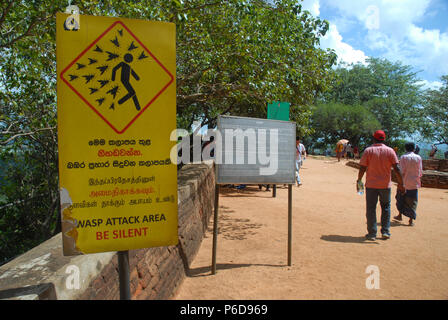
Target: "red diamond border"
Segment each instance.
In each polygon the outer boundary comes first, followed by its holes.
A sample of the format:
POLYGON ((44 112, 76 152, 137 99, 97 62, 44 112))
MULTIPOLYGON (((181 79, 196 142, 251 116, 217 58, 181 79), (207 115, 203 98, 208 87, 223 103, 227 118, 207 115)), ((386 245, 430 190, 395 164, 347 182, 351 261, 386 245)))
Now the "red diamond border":
POLYGON ((174 77, 166 68, 146 47, 131 31, 124 23, 120 21, 116 21, 108 28, 94 41, 73 60, 60 74, 60 77, 81 99, 117 133, 120 134, 124 133, 137 119, 174 81, 174 77), (131 35, 144 49, 160 66, 170 77, 170 81, 153 97, 145 107, 143 107, 139 113, 121 130, 119 130, 112 125, 99 111, 78 92, 63 76, 66 71, 71 67, 91 48, 103 37, 117 24, 122 25, 131 35))

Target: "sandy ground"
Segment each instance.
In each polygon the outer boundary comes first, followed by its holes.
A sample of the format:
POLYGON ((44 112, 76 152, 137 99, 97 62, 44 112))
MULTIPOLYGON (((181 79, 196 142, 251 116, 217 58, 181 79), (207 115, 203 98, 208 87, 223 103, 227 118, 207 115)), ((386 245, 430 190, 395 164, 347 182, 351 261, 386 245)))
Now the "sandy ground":
MULTIPOLYGON (((210 221, 209 229, 198 253, 191 266, 190 274, 180 287, 175 299, 406 299, 448 299, 448 190, 425 188, 419 189, 419 201, 418 214, 415 226, 407 227, 407 219, 401 223, 391 222, 391 240, 366 241, 365 196, 358 195, 355 190, 357 170, 331 158, 319 159, 308 157, 301 170, 302 186, 293 186, 292 266, 287 266, 287 187, 278 186, 276 199, 272 197, 272 192, 261 191, 255 186, 239 191, 222 187, 219 202, 219 231, 217 251, 217 274, 211 275, 213 217, 210 221), (366 289, 366 280, 372 274, 365 271, 371 265, 378 267, 379 275, 379 289, 366 289)), ((392 217, 397 214, 394 197, 392 200, 392 217)), ((377 205, 377 218, 379 222, 381 208, 377 205)), ((395 184, 392 188, 392 196, 396 191, 395 184)))

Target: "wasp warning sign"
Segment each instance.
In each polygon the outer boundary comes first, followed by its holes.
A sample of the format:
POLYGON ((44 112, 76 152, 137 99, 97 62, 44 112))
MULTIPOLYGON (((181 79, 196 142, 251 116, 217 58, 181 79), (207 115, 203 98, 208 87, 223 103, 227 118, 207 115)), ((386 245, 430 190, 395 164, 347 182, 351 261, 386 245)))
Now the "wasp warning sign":
POLYGON ((110 126, 116 133, 123 133, 174 81, 173 76, 167 69, 133 32, 121 21, 115 21, 79 54, 61 73, 62 80, 77 94, 79 98, 110 126))
POLYGON ((177 166, 171 163, 170 151, 174 144, 170 139, 171 132, 176 128, 175 81, 175 25, 170 23, 88 16, 80 15, 77 29, 64 27, 69 14, 57 14, 58 128, 62 226, 65 255, 110 251, 117 251, 177 244, 177 166))

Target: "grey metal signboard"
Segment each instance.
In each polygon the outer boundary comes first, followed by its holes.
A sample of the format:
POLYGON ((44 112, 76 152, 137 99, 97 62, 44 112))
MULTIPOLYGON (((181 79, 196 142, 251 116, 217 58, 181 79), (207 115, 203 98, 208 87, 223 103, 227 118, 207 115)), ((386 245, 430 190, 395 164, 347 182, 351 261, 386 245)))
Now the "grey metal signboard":
POLYGON ((216 175, 218 184, 295 184, 296 135, 296 126, 294 122, 275 120, 229 116, 219 116, 217 129, 218 135, 216 149, 216 175))

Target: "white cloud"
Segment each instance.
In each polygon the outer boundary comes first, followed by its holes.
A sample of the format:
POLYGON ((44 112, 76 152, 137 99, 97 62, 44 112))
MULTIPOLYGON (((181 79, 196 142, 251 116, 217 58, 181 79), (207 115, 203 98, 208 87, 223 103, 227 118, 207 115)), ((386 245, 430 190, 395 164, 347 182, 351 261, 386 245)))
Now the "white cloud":
POLYGON ((380 56, 393 61, 400 61, 405 64, 414 66, 417 70, 421 70, 437 78, 444 74, 448 74, 448 64, 445 60, 448 56, 448 31, 434 29, 430 30, 417 26, 424 18, 429 19, 435 4, 435 0, 355 0, 321 0, 319 5, 336 9, 340 16, 335 21, 346 19, 350 20, 355 19, 365 28, 364 46, 378 52, 380 56))
POLYGON ((422 89, 428 89, 437 90, 443 87, 443 83, 438 81, 433 81, 421 80, 420 83, 422 85, 422 89))
POLYGON ((364 64, 366 63, 367 56, 365 55, 363 51, 354 49, 353 47, 343 41, 343 38, 340 34, 335 24, 330 24, 330 27, 326 35, 321 40, 320 46, 323 48, 330 48, 334 49, 338 57, 339 62, 343 61, 349 63, 356 63, 360 62, 364 64))
POLYGON ((321 0, 324 5, 335 8, 345 17, 356 17, 366 28, 370 30, 373 22, 378 22, 378 25, 372 29, 378 29, 388 34, 394 38, 402 38, 409 24, 419 22, 423 17, 430 4, 431 0, 359 0, 355 1, 351 0, 321 0))
MULTIPOLYGON (((320 43, 320 47, 325 49, 328 48, 334 49, 338 57, 338 62, 343 61, 349 63, 356 63, 358 62, 365 63, 367 56, 360 50, 355 49, 347 43, 343 42, 343 38, 339 32, 336 24, 330 23, 330 27, 325 36, 321 39, 320 43)), ((320 0, 303 0, 302 2, 298 1, 302 6, 302 10, 306 10, 310 12, 313 16, 320 16, 320 0)), ((348 25, 342 25, 342 27, 348 28, 348 25)))
POLYGON ((409 60, 423 69, 428 72, 441 75, 448 74, 448 65, 447 61, 448 55, 448 33, 442 33, 438 30, 424 30, 413 25, 409 27, 407 47, 412 51, 412 55, 409 55, 409 60))
POLYGON ((315 16, 319 16, 320 14, 320 5, 319 0, 303 0, 305 1, 301 2, 302 8, 302 10, 307 10, 315 16))

